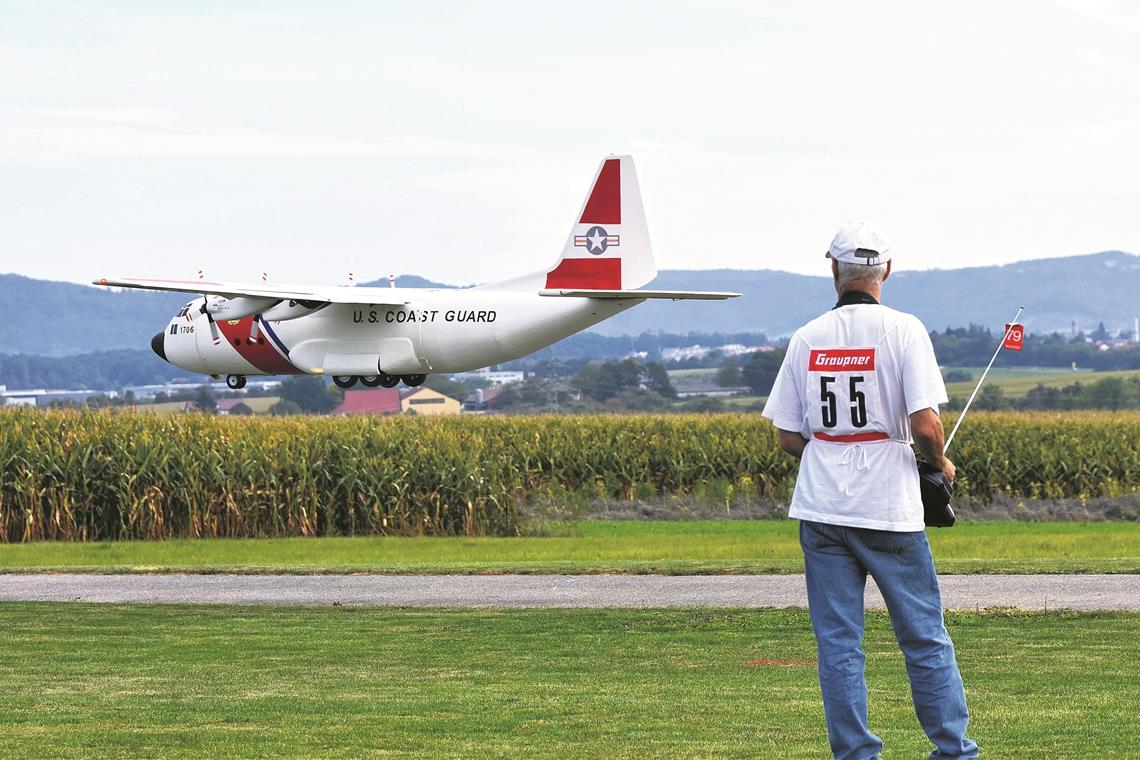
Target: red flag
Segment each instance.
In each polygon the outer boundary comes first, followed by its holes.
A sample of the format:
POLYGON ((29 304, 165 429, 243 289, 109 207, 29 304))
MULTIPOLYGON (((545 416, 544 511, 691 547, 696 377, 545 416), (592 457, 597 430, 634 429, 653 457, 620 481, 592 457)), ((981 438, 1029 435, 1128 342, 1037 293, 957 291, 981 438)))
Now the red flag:
POLYGON ((1024 326, 1020 324, 1005 324, 1005 337, 1002 348, 1018 351, 1022 350, 1024 335, 1024 326))

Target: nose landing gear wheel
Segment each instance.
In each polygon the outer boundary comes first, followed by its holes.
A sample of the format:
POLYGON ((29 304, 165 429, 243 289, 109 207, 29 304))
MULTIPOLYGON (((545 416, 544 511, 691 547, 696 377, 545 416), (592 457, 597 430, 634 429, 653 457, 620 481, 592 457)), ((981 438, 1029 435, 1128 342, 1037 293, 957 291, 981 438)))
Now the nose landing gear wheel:
POLYGON ((378 387, 381 383, 381 376, 360 376, 360 382, 365 386, 371 388, 378 387))
POLYGON ((236 390, 240 390, 246 386, 246 377, 241 375, 229 374, 226 379, 227 386, 231 389, 236 390))
POLYGON ((358 377, 352 376, 334 376, 333 379, 334 384, 343 389, 347 389, 355 385, 358 377))
POLYGON ((410 387, 417 387, 423 384, 427 378, 427 374, 416 374, 414 375, 406 375, 402 377, 403 382, 410 387))

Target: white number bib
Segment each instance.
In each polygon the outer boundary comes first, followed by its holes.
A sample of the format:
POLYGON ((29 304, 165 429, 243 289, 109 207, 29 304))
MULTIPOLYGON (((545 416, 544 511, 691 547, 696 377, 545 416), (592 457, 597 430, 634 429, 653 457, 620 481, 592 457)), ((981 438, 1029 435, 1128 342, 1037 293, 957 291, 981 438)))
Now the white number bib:
POLYGON ((820 438, 851 441, 863 438, 863 434, 880 433, 884 430, 875 366, 876 348, 848 348, 816 349, 810 350, 807 377, 808 386, 805 398, 809 400, 808 413, 812 431, 820 438), (813 399, 819 399, 813 407, 809 401, 813 399))

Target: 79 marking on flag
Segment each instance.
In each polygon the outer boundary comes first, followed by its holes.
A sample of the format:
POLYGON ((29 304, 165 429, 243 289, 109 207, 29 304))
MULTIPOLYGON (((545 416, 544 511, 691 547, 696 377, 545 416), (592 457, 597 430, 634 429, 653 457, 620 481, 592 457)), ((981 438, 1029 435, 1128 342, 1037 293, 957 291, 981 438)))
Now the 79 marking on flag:
POLYGON ((1024 326, 1017 323, 1007 323, 1005 326, 1003 348, 1020 352, 1023 346, 1024 332, 1024 326))

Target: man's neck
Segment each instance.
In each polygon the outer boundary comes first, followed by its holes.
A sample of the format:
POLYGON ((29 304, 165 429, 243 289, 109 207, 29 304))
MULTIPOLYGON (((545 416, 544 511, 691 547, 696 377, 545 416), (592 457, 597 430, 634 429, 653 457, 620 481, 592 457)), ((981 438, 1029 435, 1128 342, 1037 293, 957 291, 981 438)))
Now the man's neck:
POLYGON ((877 284, 867 283, 858 283, 844 288, 838 291, 838 295, 841 299, 845 294, 856 292, 863 293, 871 297, 877 302, 882 302, 881 296, 882 288, 881 282, 877 284))

